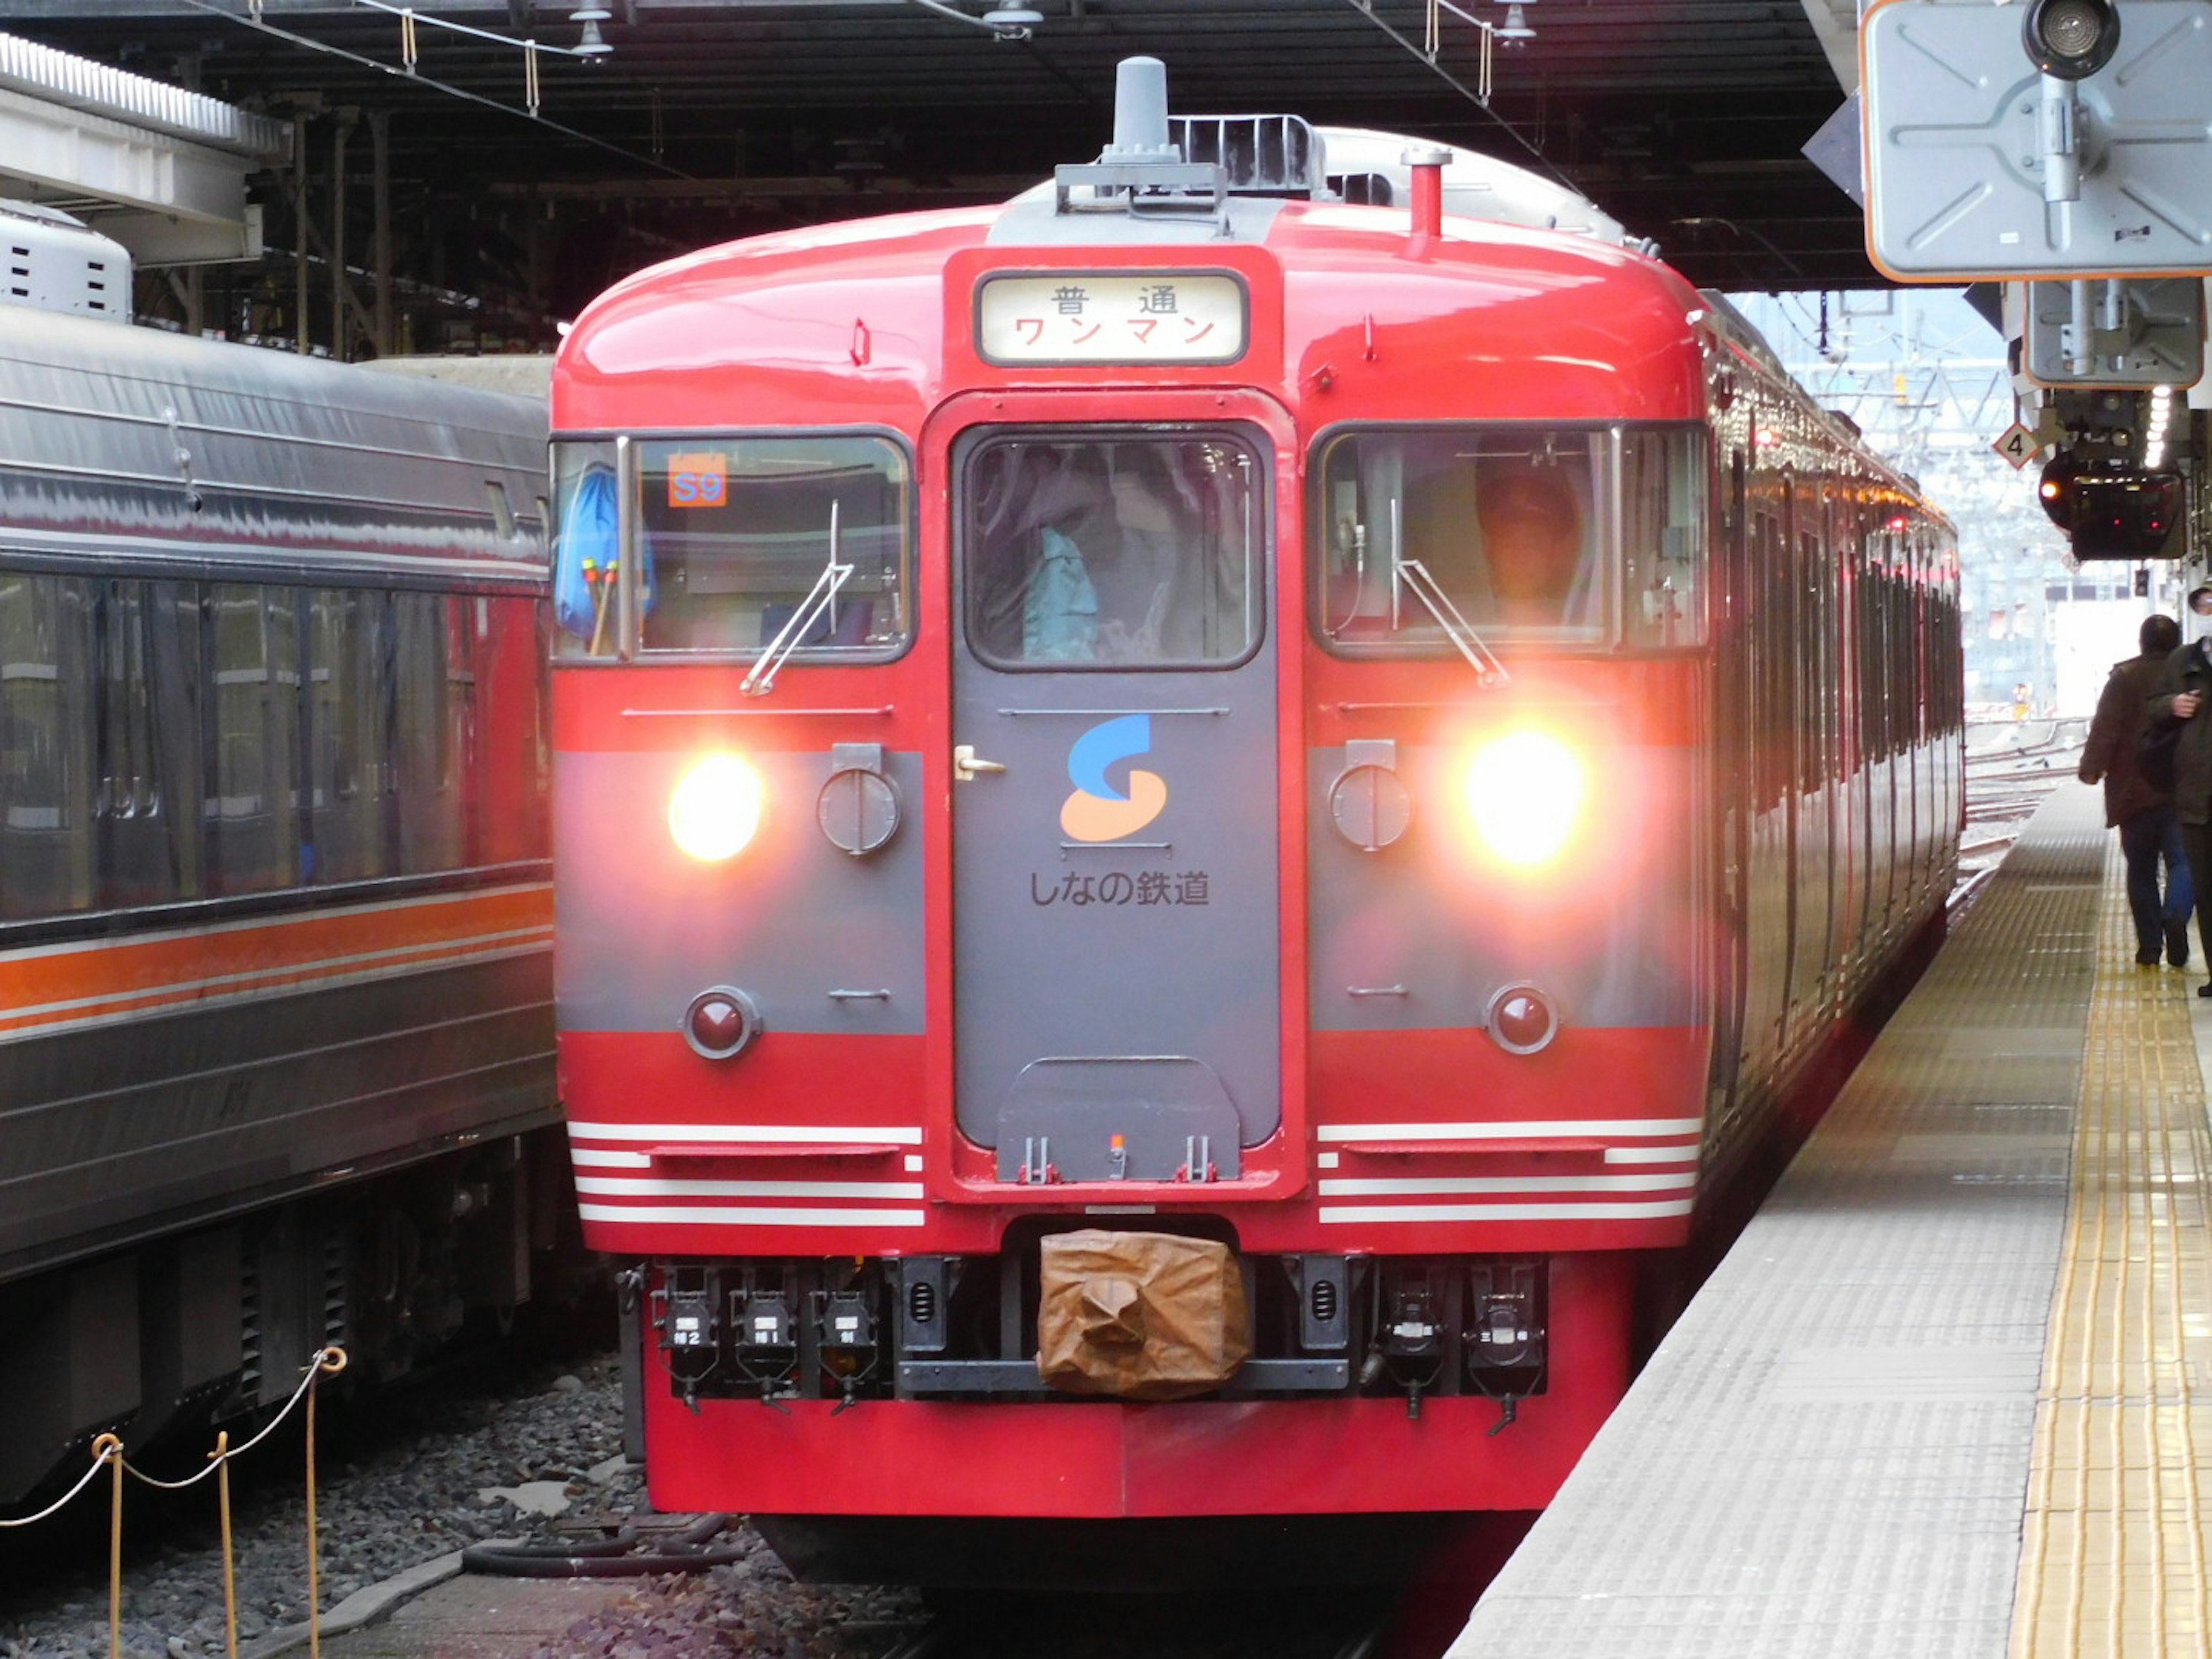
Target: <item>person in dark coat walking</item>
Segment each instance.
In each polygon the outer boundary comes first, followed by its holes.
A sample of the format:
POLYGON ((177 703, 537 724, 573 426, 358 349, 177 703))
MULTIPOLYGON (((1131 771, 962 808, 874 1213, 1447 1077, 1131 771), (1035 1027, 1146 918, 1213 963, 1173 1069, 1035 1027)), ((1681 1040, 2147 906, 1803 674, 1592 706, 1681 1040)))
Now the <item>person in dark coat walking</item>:
POLYGON ((2172 795, 2144 776, 2137 763, 2140 738, 2154 720, 2148 701, 2163 670, 2180 641, 2179 624, 2166 615, 2146 617, 2139 632, 2140 655, 2114 665, 2091 725, 2077 776, 2086 784, 2103 783, 2106 823, 2118 829, 2125 866, 2127 896, 2138 940, 2137 965, 2154 968, 2159 961, 2162 943, 2166 961, 2178 969, 2189 962, 2187 922, 2193 902, 2191 875, 2172 795), (2160 869, 2165 866, 2165 891, 2161 901, 2160 869))
MULTIPOLYGON (((2166 659, 2146 704, 2154 725, 2182 723, 2174 750, 2174 785, 2171 794, 2194 888, 2200 941, 2212 941, 2212 712, 2205 708, 2208 690, 2212 689, 2212 652, 2203 637, 2183 644, 2166 659)), ((2189 595, 2189 609, 2201 629, 2212 619, 2212 588, 2198 587, 2189 595)), ((2197 988, 2199 997, 2212 997, 2212 981, 2197 988)))

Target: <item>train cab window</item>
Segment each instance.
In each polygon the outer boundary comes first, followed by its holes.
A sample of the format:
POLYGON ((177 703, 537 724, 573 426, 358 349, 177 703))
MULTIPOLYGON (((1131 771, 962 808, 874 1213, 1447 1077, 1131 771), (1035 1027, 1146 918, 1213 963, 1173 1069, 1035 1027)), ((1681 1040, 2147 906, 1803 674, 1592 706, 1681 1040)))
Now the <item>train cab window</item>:
POLYGON ((898 654, 912 635, 912 474, 905 453, 887 439, 863 434, 817 434, 640 441, 635 447, 635 570, 623 570, 617 459, 609 444, 556 444, 555 609, 567 656, 605 656, 620 649, 618 592, 627 586, 637 613, 637 647, 644 653, 751 658, 778 646, 801 659, 872 660, 898 654))
POLYGON ((623 647, 617 623, 615 579, 618 573, 620 524, 617 450, 612 443, 563 441, 553 445, 553 596, 556 621, 555 656, 564 659, 617 656, 623 647))
POLYGON ((95 902, 96 729, 93 707, 94 585, 85 579, 0 571, 0 919, 26 918, 83 909, 95 902))
POLYGON ((1316 527, 1320 567, 1315 586, 1315 612, 1324 641, 1347 653, 1430 654, 1453 650, 1463 634, 1559 644, 1598 644, 1604 631, 1609 434, 1599 429, 1461 428, 1373 431, 1337 435, 1322 451, 1316 527))
POLYGON ((994 435, 969 452, 959 472, 964 541, 963 587, 968 641, 982 660, 1005 669, 1225 667, 1247 659, 1261 639, 1260 569, 1266 543, 1265 471, 1251 447, 1228 434, 1038 435, 994 435))

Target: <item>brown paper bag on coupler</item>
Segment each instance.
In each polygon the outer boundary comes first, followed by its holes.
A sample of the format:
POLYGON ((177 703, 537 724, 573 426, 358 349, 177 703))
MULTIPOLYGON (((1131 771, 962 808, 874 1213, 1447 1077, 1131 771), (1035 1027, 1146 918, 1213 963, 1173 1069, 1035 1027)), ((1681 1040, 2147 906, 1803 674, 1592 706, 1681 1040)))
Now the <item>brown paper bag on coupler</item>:
POLYGON ((1217 1242, 1156 1233, 1113 1231, 1092 1229, 1048 1236, 1042 1240, 1038 1368, 1048 1385, 1070 1392, 1147 1401, 1170 1401, 1209 1392, 1231 1378, 1251 1352, 1250 1321, 1238 1263, 1228 1247, 1217 1242))

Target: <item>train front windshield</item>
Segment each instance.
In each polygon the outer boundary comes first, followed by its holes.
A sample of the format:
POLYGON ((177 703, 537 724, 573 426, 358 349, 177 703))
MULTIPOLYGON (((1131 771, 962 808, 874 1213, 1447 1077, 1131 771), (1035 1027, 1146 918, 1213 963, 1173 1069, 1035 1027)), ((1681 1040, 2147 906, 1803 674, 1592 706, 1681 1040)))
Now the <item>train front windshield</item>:
POLYGON ((1256 568, 1264 537, 1261 471, 1253 451, 1230 434, 1195 434, 1170 437, 1007 435, 992 438, 972 453, 963 472, 967 526, 966 592, 969 639, 981 658, 998 668, 1219 667, 1242 662, 1260 638, 1256 568))
POLYGON ((1504 428, 1388 428, 1340 434, 1323 445, 1315 533, 1317 544, 1316 623, 1326 643, 1346 653, 1429 654, 1452 649, 1454 632, 1471 629, 1483 638, 1585 647, 1610 643, 1615 613, 1632 643, 1690 643, 1695 635, 1698 452, 1692 431, 1504 428))

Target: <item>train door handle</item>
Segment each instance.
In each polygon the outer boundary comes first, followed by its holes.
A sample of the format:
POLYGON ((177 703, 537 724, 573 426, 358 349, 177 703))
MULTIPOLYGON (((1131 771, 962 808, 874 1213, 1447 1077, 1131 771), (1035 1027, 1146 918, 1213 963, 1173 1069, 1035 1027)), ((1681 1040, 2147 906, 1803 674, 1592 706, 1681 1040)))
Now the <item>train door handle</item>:
POLYGON ((953 771, 957 780, 971 780, 982 773, 1003 773, 1007 768, 1002 763, 978 757, 972 745, 960 744, 954 749, 952 759, 953 771))

